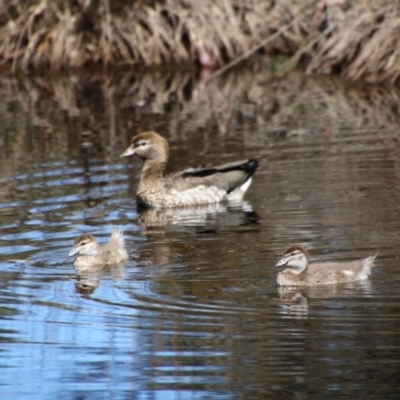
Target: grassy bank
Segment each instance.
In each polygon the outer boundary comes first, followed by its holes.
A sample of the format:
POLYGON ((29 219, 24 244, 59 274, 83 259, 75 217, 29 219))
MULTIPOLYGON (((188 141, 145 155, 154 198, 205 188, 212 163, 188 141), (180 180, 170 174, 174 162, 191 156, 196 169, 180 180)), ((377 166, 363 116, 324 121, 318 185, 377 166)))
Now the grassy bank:
POLYGON ((119 1, 113 0, 8 0, 0 3, 0 53, 2 69, 6 71, 80 68, 95 65, 110 67, 123 66, 159 67, 169 65, 191 66, 197 65, 214 70, 246 59, 257 53, 284 54, 290 58, 289 66, 302 66, 309 73, 337 73, 352 81, 361 80, 375 83, 384 81, 397 82, 400 74, 400 47, 396 45, 400 26, 400 7, 397 2, 390 1, 346 0, 249 0, 245 2, 238 0, 142 0, 119 1))

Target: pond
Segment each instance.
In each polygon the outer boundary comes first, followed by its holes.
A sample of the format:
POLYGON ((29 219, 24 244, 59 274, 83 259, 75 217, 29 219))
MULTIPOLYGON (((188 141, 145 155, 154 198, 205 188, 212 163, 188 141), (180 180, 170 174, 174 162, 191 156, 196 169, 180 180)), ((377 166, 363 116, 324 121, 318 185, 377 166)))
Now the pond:
POLYGON ((296 71, 282 78, 264 69, 247 67, 204 84, 188 73, 104 75, 0 78, 1 107, 0 212, 0 301, 0 394, 8 399, 230 399, 275 398, 322 399, 343 397, 369 399, 397 398, 400 393, 400 249, 400 202, 399 93, 394 89, 355 88, 333 79, 305 77, 296 71), (134 198, 140 174, 141 160, 119 158, 133 134, 154 129, 169 139, 171 172, 195 165, 210 165, 256 156, 261 162, 243 204, 232 206, 224 204, 199 208, 138 211, 134 198), (350 260, 378 254, 370 281, 308 289, 280 289, 275 286, 276 262, 289 244, 303 244, 317 260, 350 260), (124 267, 105 268, 93 274, 79 274, 68 255, 75 237, 90 232, 105 244, 113 227, 123 228, 130 257, 124 267))

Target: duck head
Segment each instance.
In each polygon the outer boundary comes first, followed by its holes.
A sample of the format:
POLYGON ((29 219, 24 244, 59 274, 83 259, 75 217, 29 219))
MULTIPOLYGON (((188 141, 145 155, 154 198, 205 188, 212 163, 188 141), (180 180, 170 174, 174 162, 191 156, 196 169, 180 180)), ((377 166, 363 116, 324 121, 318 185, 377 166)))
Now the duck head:
POLYGON ((283 254, 281 258, 276 265, 276 267, 286 267, 296 274, 301 274, 307 267, 309 263, 309 255, 306 249, 301 246, 296 245, 288 248, 283 254))
POLYGON ((168 143, 166 139, 155 132, 150 131, 136 135, 131 139, 131 143, 129 147, 121 154, 121 157, 126 157, 134 155, 143 160, 144 161, 157 161, 161 163, 166 161, 168 156, 169 148, 168 143))
POLYGON ((96 240, 92 235, 88 234, 84 234, 75 239, 73 246, 73 247, 70 251, 68 256, 70 257, 75 255, 96 256, 98 251, 99 246, 96 240))

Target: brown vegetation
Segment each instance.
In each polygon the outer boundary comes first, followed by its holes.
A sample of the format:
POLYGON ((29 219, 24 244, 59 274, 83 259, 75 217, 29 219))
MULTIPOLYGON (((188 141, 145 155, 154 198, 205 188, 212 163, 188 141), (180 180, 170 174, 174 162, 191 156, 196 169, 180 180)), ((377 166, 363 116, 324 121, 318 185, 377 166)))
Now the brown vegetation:
POLYGON ((80 67, 88 64, 99 63, 103 65, 130 64, 153 66, 164 64, 191 64, 197 59, 199 50, 205 51, 220 64, 240 54, 266 34, 265 19, 272 7, 272 0, 248 0, 245 5, 240 1, 213 0, 191 1, 184 0, 142 1, 104 1, 84 0, 79 1, 67 0, 45 0, 29 1, 30 6, 20 6, 16 0, 0 3, 0 14, 4 15, 0 32, 0 53, 4 61, 11 61, 14 69, 20 69, 49 67, 53 69, 80 67), (12 16, 11 7, 16 15, 12 16))
POLYGON ((394 83, 400 78, 400 47, 397 42, 400 32, 400 2, 388 0, 374 1, 327 0, 323 2, 323 9, 314 15, 314 19, 304 43, 300 47, 296 56, 296 61, 305 56, 307 60, 307 73, 326 73, 339 72, 350 81, 363 80, 373 83, 387 81, 394 83))
POLYGON ((97 65, 108 66, 120 65, 155 66, 200 64, 208 68, 225 65, 230 66, 259 52, 292 56, 290 66, 304 65, 308 73, 339 73, 351 81, 363 79, 372 82, 397 82, 400 75, 400 51, 397 40, 400 29, 400 4, 391 0, 374 1, 370 0, 249 0, 245 2, 238 0, 204 0, 200 1, 174 0, 113 1, 109 0, 32 0, 23 2, 19 0, 1 0, 0 5, 0 61, 5 69, 19 70, 66 69, 97 65))

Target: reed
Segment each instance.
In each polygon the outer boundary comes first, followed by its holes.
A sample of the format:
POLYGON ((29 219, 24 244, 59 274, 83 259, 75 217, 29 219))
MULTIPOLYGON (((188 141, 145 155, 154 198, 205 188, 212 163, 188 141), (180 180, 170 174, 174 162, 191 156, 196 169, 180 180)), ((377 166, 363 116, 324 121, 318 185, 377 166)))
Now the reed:
POLYGON ((40 69, 44 67, 54 69, 82 67, 89 64, 158 66, 166 64, 192 64, 198 60, 207 58, 214 64, 221 64, 241 54, 251 45, 267 34, 265 19, 273 7, 273 0, 248 0, 245 5, 242 1, 215 0, 189 1, 185 0, 139 1, 81 0, 80 2, 69 0, 49 0, 23 1, 12 0, 0 2, 0 15, 7 15, 0 28, 0 52, 4 63, 11 64, 14 71, 18 69, 40 69))
POLYGON ((204 0, 200 1, 174 0, 113 1, 109 0, 2 0, 0 4, 0 68, 14 72, 18 70, 69 69, 97 65, 110 67, 119 66, 151 67, 180 66, 184 67, 196 65, 213 70, 219 67, 226 69, 258 53, 289 56, 288 68, 303 66, 308 74, 339 74, 351 81, 361 80, 373 83, 387 82, 396 83, 400 75, 400 51, 397 45, 400 28, 400 9, 398 1, 386 0, 279 0, 204 0))

